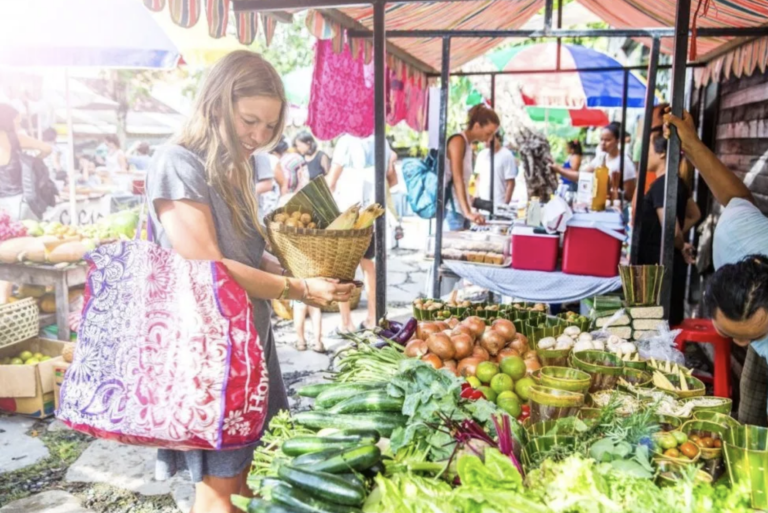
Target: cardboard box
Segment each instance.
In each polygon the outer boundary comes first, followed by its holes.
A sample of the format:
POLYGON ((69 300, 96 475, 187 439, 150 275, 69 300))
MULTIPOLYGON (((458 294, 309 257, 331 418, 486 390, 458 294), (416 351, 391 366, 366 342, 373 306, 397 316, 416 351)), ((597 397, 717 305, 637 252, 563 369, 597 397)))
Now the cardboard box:
POLYGON ((71 364, 62 360, 57 362, 54 366, 54 403, 56 412, 59 408, 60 396, 60 390, 63 383, 66 371, 71 364))
POLYGON ((55 378, 54 367, 63 360, 61 355, 65 342, 43 339, 31 339, 0 348, 0 359, 7 357, 15 357, 23 351, 38 352, 51 357, 51 359, 34 365, 0 365, 0 410, 11 413, 15 413, 40 418, 51 416, 54 412, 54 386, 55 378))

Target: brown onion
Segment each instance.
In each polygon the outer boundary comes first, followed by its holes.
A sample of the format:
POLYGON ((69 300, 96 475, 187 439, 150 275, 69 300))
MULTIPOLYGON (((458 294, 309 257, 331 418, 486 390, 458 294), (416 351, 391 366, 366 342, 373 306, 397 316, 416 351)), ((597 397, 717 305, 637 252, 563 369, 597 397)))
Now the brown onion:
POLYGON ((525 336, 519 333, 517 333, 511 341, 508 346, 509 347, 516 350, 521 354, 522 354, 529 350, 529 346, 527 340, 525 336))
POLYGON ((501 334, 493 330, 489 330, 484 332, 481 338, 480 343, 483 348, 487 350, 490 355, 493 356, 497 355, 500 350, 505 346, 505 342, 501 334))
POLYGON ((440 329, 440 331, 444 331, 449 330, 451 329, 447 322, 443 321, 434 321, 434 324, 438 326, 440 329))
POLYGON ((485 321, 479 317, 475 316, 470 316, 461 323, 470 328, 475 338, 480 337, 484 332, 486 328, 485 321))
POLYGON ((442 369, 448 371, 452 374, 458 377, 459 377, 459 375, 456 362, 454 360, 450 360, 442 363, 444 364, 442 368, 442 369), (448 365, 450 361, 451 365, 448 365))
POLYGON ((471 357, 479 359, 481 361, 487 361, 490 359, 490 355, 488 351, 479 345, 476 345, 473 350, 471 357))
POLYGON ((527 374, 530 374, 537 370, 541 369, 541 365, 538 360, 539 359, 525 359, 525 363, 527 371, 527 374))
POLYGON ((455 317, 451 317, 447 322, 448 326, 452 329, 459 325, 460 323, 459 319, 455 317))
POLYGON ((481 360, 474 358, 466 358, 458 362, 457 369, 460 375, 464 377, 475 376, 477 368, 481 360))
POLYGON ((496 319, 492 325, 492 329, 501 334, 505 341, 505 343, 512 341, 515 336, 517 332, 515 325, 510 321, 506 319, 496 319))
POLYGON ((520 353, 516 350, 512 348, 505 348, 501 350, 500 350, 496 358, 497 363, 501 363, 501 361, 505 358, 513 356, 520 356, 520 353))
POLYGON ((425 340, 432 334, 441 331, 438 326, 434 323, 429 321, 418 322, 416 335, 418 339, 425 340))
POLYGON ((439 369, 443 367, 443 363, 441 359, 437 355, 433 354, 427 354, 420 359, 432 366, 436 369, 439 369))
POLYGON ((470 336, 465 334, 459 334, 451 337, 452 342, 455 350, 455 357, 457 360, 461 360, 473 354, 474 344, 470 336))
POLYGON ((522 356, 524 360, 528 360, 533 359, 538 360, 538 356, 535 350, 527 350, 526 352, 522 353, 522 356))
POLYGON ((436 355, 443 360, 453 359, 455 355, 455 349, 449 336, 443 333, 436 333, 429 336, 427 340, 427 344, 430 352, 436 355))
POLYGON ((428 353, 429 350, 426 342, 420 339, 413 339, 406 345, 404 353, 407 356, 412 358, 417 357, 419 358, 428 353))
POLYGON ((473 342, 477 339, 471 329, 467 326, 462 324, 458 324, 451 332, 451 336, 455 336, 460 334, 464 334, 468 335, 473 342))

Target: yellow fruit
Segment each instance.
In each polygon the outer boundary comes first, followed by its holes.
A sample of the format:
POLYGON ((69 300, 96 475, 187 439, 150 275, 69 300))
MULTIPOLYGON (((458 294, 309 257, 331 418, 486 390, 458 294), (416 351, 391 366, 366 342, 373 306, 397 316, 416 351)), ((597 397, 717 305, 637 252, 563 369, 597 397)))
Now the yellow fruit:
POLYGON ((357 220, 361 205, 357 204, 351 207, 335 219, 326 229, 329 230, 349 230, 354 228, 357 220))
POLYGON ((75 348, 75 344, 70 342, 65 344, 62 352, 62 356, 65 362, 70 363, 74 360, 73 359, 75 348))

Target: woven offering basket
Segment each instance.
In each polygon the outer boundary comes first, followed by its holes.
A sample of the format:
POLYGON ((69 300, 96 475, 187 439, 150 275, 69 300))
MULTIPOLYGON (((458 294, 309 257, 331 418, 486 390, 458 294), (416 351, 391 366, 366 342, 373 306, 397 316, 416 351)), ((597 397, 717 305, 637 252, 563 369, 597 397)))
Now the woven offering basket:
MULTIPOLYGON (((361 297, 362 289, 362 284, 355 287, 352 292, 349 303, 350 303, 350 309, 355 310, 359 305, 361 297)), ((320 307, 322 312, 331 313, 335 313, 339 312, 339 303, 335 301, 327 306, 320 307)))
POLYGON ((39 311, 37 303, 34 298, 27 298, 7 304, 0 305, 0 347, 10 345, 37 336, 39 329, 39 311))
POLYGON ((356 269, 370 244, 373 232, 373 226, 357 230, 325 230, 291 227, 271 220, 279 210, 265 217, 266 231, 274 253, 284 268, 291 272, 294 277, 301 278, 323 277, 344 280, 354 280, 356 269))

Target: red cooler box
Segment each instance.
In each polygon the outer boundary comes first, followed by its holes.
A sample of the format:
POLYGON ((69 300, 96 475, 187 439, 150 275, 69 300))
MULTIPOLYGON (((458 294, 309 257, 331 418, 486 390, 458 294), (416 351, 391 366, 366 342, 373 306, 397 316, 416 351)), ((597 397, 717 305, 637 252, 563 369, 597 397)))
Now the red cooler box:
POLYGON ((609 277, 619 276, 618 268, 620 260, 622 244, 625 238, 624 225, 620 214, 612 212, 600 213, 575 214, 568 223, 564 239, 562 265, 562 272, 569 274, 609 277))
POLYGON ((559 235, 552 235, 535 233, 533 228, 525 226, 515 226, 512 232, 512 268, 520 270, 526 270, 552 272, 556 271, 560 239, 559 235))

